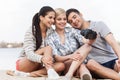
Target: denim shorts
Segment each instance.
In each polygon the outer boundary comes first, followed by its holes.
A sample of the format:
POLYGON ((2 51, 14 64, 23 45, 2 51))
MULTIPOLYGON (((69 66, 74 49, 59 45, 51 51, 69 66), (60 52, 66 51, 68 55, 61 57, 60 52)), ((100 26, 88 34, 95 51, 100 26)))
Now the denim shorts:
POLYGON ((116 62, 115 61, 119 58, 112 60, 102 64, 101 65, 108 68, 113 69, 114 69, 114 66, 116 62))

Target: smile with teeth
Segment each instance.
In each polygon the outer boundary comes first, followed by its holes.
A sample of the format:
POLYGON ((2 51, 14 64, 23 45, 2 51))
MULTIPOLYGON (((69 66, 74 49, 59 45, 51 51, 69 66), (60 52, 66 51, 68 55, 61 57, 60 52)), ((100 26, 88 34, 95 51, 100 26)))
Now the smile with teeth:
POLYGON ((58 24, 61 26, 65 26, 65 24, 61 23, 63 24, 58 24))

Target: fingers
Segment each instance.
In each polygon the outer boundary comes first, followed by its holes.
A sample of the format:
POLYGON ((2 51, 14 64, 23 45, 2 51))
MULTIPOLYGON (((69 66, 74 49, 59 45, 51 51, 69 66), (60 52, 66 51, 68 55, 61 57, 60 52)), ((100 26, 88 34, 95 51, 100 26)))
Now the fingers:
POLYGON ((77 56, 79 57, 74 57, 71 59, 76 60, 80 61, 81 59, 81 57, 77 56))
POLYGON ((47 65, 45 66, 50 65, 51 65, 52 67, 53 63, 52 61, 44 61, 44 65, 47 65))
POLYGON ((53 58, 50 56, 43 56, 42 61, 46 68, 48 69, 48 68, 53 66, 53 58))
POLYGON ((53 60, 53 58, 51 56, 49 57, 44 56, 42 59, 43 63, 52 62, 53 60))

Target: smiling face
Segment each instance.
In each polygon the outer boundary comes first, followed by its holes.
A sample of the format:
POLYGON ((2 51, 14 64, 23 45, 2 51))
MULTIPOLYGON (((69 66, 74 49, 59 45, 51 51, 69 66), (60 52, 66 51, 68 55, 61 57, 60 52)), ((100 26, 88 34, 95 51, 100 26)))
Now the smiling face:
POLYGON ((41 23, 48 28, 52 26, 54 22, 55 16, 55 12, 51 11, 47 13, 44 17, 42 16, 40 16, 41 23))
POLYGON ((55 8, 56 16, 55 21, 55 25, 57 30, 64 30, 65 27, 67 22, 66 14, 65 10, 61 8, 57 8, 56 10, 55 8))
POLYGON ((71 12, 68 16, 68 21, 72 27, 79 29, 81 29, 83 25, 83 21, 84 22, 81 14, 79 14, 75 12, 71 12))
POLYGON ((61 14, 57 16, 56 15, 55 22, 56 29, 61 29, 62 31, 65 27, 67 22, 66 15, 67 14, 63 13, 61 14))

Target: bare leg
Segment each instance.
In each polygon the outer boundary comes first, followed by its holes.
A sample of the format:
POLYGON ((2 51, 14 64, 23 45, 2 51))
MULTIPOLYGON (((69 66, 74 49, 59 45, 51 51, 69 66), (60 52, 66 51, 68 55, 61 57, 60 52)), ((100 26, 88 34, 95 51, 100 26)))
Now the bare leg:
MULTIPOLYGON (((16 76, 14 75, 19 76, 23 76, 27 77, 25 76, 36 77, 43 76, 47 75, 47 70, 43 67, 44 68, 40 68, 40 69, 35 71, 29 72, 29 76, 28 73, 20 71, 17 71, 17 75, 14 71, 7 71, 7 75, 8 74, 12 76, 16 76)), ((64 70, 65 67, 63 63, 59 62, 55 63, 54 62, 53 68, 54 68, 56 72, 60 72, 64 70)))
POLYGON ((85 64, 81 64, 79 71, 81 80, 92 80, 92 77, 90 73, 85 64))
POLYGON ((74 73, 76 70, 85 59, 91 49, 91 48, 92 47, 87 44, 84 45, 77 50, 81 55, 81 57, 82 57, 80 61, 79 60, 77 61, 73 61, 70 67, 68 72, 67 72, 66 76, 72 77, 74 73))
POLYGON ((14 70, 16 71, 9 70, 5 73, 9 74, 7 75, 16 76, 14 75, 19 76, 30 76, 29 72, 30 74, 30 72, 38 70, 40 68, 42 68, 42 64, 41 66, 40 63, 36 63, 29 60, 25 57, 21 59, 20 60, 18 64, 17 64, 19 68, 19 70, 14 70))
POLYGON ((40 68, 42 65, 39 63, 33 62, 29 60, 25 57, 26 58, 24 58, 19 61, 18 68, 19 66, 19 71, 27 72, 31 72, 36 70, 40 68))
MULTIPOLYGON (((19 75, 22 76, 23 76, 23 74, 26 76, 28 76, 28 73, 27 75, 26 72, 31 74, 29 76, 34 76, 35 77, 40 76, 46 74, 47 74, 46 69, 42 67, 44 66, 40 65, 40 63, 36 63, 29 60, 25 57, 26 58, 22 58, 19 62, 19 66, 18 64, 19 67, 19 71, 12 71, 7 71, 7 74, 11 75, 15 75, 16 72, 17 72, 18 77, 19 75), (40 69, 40 70, 39 71, 39 69, 40 69), (37 70, 38 70, 38 71, 37 72, 37 70)), ((52 67, 54 68, 55 66, 56 71, 58 71, 63 70, 64 66, 64 64, 62 63, 57 63, 57 65, 56 63, 54 67, 54 64, 52 67), (58 67, 60 68, 57 68, 58 67)), ((44 49, 38 50, 36 54, 40 54, 43 53, 44 50, 44 54, 46 52, 46 48, 42 48, 44 49), (41 52, 41 50, 42 50, 42 51, 41 52)), ((48 54, 51 55, 51 54, 52 53, 48 54)), ((49 51, 48 48, 47 50, 49 51)))
MULTIPOLYGON (((33 76, 34 77, 47 75, 47 70, 45 68, 41 68, 43 69, 40 69, 36 71, 34 71, 30 73, 32 77, 33 76)), ((65 69, 65 65, 64 64, 60 62, 56 62, 55 64, 54 62, 53 68, 54 68, 57 73, 58 71, 58 73, 63 71, 65 69)))
POLYGON ((116 72, 117 71, 119 74, 120 72, 120 61, 118 60, 116 60, 116 63, 114 68, 116 72))
MULTIPOLYGON (((18 66, 19 67, 19 71, 28 72, 36 71, 37 70, 41 67, 42 67, 41 63, 34 62, 29 60, 25 57, 21 59, 20 60, 18 66)), ((39 49, 36 51, 35 52, 36 54, 43 55, 47 47, 45 47, 40 49, 39 49)))
POLYGON ((105 67, 101 65, 94 60, 89 60, 87 64, 88 69, 98 75, 103 78, 116 80, 120 80, 120 77, 117 72, 111 69, 105 67))
POLYGON ((52 48, 49 46, 47 46, 45 50, 44 55, 42 59, 42 61, 44 64, 47 71, 48 77, 48 79, 56 79, 60 78, 59 74, 55 71, 53 64, 52 52, 52 48))
POLYGON ((72 60, 68 60, 64 62, 65 66, 64 74, 66 74, 68 71, 72 62, 72 60))

